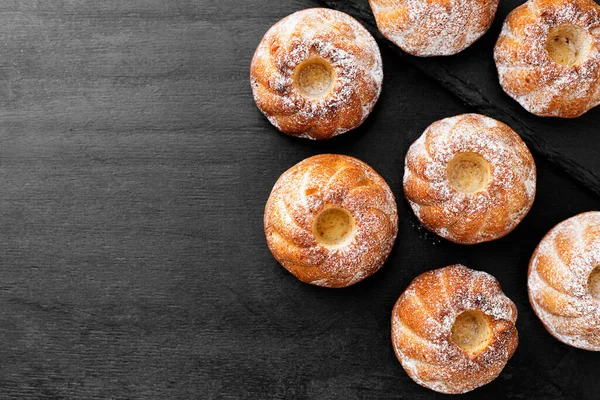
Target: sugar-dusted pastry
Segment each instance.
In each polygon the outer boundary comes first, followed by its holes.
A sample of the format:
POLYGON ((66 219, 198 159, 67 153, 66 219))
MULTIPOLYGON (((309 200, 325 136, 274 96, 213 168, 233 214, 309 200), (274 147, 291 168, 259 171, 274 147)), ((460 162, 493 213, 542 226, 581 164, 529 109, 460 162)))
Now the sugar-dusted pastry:
POLYGON ((517 348, 518 334, 515 325, 517 310, 513 302, 504 295, 497 280, 488 273, 472 270, 460 264, 426 272, 415 278, 398 300, 392 311, 392 343, 396 356, 409 376, 418 384, 441 393, 456 394, 468 392, 492 381, 499 375, 517 348))
POLYGON ((418 56, 442 56, 455 54, 463 50, 475 42, 488 30, 492 23, 495 15, 499 0, 369 0, 378 27, 382 34, 408 53, 418 56))
POLYGON ((529 211, 534 200, 536 185, 536 169, 533 157, 520 137, 508 126, 491 118, 477 114, 464 114, 434 122, 428 127, 419 139, 412 144, 406 156, 404 180, 404 193, 416 216, 426 228, 444 238, 460 244, 472 244, 494 240, 504 236, 513 230, 529 211))
POLYGON ((505 92, 517 101, 528 111, 539 116, 550 116, 566 118, 578 117, 600 103, 600 7, 592 0, 530 0, 512 11, 507 17, 495 48, 494 55, 501 85, 505 92))
POLYGON ((528 277, 529 298, 535 312, 549 332, 557 339, 570 346, 593 351, 600 351, 600 212, 587 212, 568 219, 555 226, 542 240, 536 249, 530 262, 528 277))
POLYGON ((296 12, 276 23, 265 35, 257 48, 252 61, 250 75, 253 94, 258 107, 275 127, 289 135, 312 139, 327 139, 358 127, 371 112, 381 92, 383 76, 382 61, 377 43, 367 30, 355 19, 344 13, 329 9, 315 8, 296 12))
POLYGON ((283 173, 277 181, 266 204, 264 216, 264 228, 269 248, 278 262, 301 281, 315 285, 334 288, 345 287, 356 283, 376 272, 382 265, 392 249, 398 231, 398 215, 394 196, 384 179, 365 163, 355 158, 342 155, 324 154, 307 158, 283 173))

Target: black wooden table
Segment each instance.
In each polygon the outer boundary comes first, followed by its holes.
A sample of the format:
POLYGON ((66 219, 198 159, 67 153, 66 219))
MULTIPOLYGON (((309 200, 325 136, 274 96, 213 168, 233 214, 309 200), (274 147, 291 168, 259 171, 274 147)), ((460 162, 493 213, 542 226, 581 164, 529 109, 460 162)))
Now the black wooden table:
POLYGON ((329 141, 315 142, 290 138, 276 131, 255 107, 248 81, 249 62, 261 37, 274 22, 297 10, 327 4, 351 13, 372 29, 372 17, 363 11, 366 1, 245 1, 225 0, 33 1, 0 1, 0 385, 0 398, 281 399, 421 399, 442 397, 413 383, 396 360, 390 344, 390 312, 395 301, 416 274, 457 262, 495 275, 519 310, 520 347, 498 379, 464 398, 599 398, 600 355, 571 348, 551 338, 534 315, 527 300, 526 271, 533 248, 553 225, 577 213, 600 208, 599 108, 572 122, 528 116, 500 91, 489 55, 504 16, 517 2, 504 3, 490 32, 467 52, 444 60, 408 57, 378 37, 384 61, 384 91, 373 113, 360 129, 329 141), (388 181, 399 202, 400 232, 393 252, 383 268, 370 279, 347 289, 329 290, 300 283, 276 263, 267 249, 262 228, 263 208, 273 183, 282 172, 307 156, 327 152, 349 154, 368 162, 388 181), (538 194, 532 211, 513 233, 499 241, 475 246, 460 246, 439 239, 420 228, 402 195, 403 161, 408 147, 433 120, 475 110, 512 124, 532 148, 538 168, 538 194))

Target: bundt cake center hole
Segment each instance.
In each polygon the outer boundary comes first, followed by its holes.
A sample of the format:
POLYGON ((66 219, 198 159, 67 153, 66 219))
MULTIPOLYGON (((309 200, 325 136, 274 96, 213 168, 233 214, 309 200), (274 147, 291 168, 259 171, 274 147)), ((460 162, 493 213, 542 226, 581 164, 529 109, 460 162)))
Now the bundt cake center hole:
POLYGON ((474 193, 485 189, 491 177, 491 172, 489 163, 479 154, 467 152, 458 154, 447 164, 447 177, 450 184, 455 190, 464 193, 474 193))
POLYGON ((547 37, 546 46, 548 52, 550 56, 556 63, 567 66, 579 64, 587 58, 591 50, 593 40, 589 32, 575 25, 560 25, 550 29, 547 37))
POLYGON ((467 310, 457 316, 451 330, 451 341, 468 353, 476 353, 487 347, 492 338, 492 331, 489 319, 483 312, 476 310, 467 310))
POLYGON ((317 241, 321 244, 328 247, 337 247, 345 244, 353 237, 354 231, 354 220, 352 216, 347 210, 337 207, 329 207, 318 214, 313 227, 314 234, 317 241))
POLYGON ((333 83, 333 70, 328 62, 320 59, 311 59, 303 62, 296 67, 294 83, 297 88, 303 96, 310 98, 319 98, 324 97, 329 94, 333 83))
POLYGON ((590 274, 588 278, 588 289, 591 296, 600 301, 600 265, 594 268, 590 274))

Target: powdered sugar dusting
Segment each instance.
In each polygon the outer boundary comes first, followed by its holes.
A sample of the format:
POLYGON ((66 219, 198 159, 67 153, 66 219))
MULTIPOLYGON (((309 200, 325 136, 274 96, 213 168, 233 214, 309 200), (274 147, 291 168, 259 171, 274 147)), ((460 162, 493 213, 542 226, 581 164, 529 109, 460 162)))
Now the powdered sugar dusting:
POLYGON ((395 199, 387 183, 370 167, 358 159, 341 155, 324 154, 308 158, 292 167, 279 178, 272 191, 265 209, 264 224, 269 247, 276 259, 287 269, 302 281, 320 286, 331 287, 344 287, 354 284, 376 272, 383 264, 394 244, 398 229, 398 217, 395 199), (320 244, 313 235, 313 224, 318 214, 328 207, 340 207, 349 212, 354 220, 354 236, 342 246, 326 247, 320 244), (295 220, 290 222, 288 215, 295 220))
POLYGON ((494 52, 500 83, 506 93, 512 97, 531 113, 541 116, 551 116, 571 118, 581 115, 600 103, 600 21, 600 8, 593 0, 558 0, 554 2, 530 0, 511 12, 505 21, 494 52), (549 54, 547 48, 547 38, 551 29, 563 25, 574 25, 589 33, 592 40, 592 45, 589 55, 580 63, 568 66, 556 63, 549 54))
POLYGON ((535 196, 536 172, 534 160, 526 146, 512 129, 499 121, 477 114, 465 114, 434 122, 410 147, 405 160, 404 187, 405 195, 416 216, 426 228, 449 240, 466 244, 477 243, 496 239, 505 235, 517 226, 530 209, 535 196), (491 166, 491 178, 485 190, 473 193, 462 193, 452 187, 447 178, 447 165, 456 155, 462 153, 474 153, 483 157, 491 166))
POLYGON ((383 72, 381 56, 376 41, 360 23, 345 13, 328 9, 316 8, 297 12, 281 20, 267 32, 256 50, 251 67, 251 82, 254 98, 261 110, 278 129, 290 135, 312 139, 326 139, 356 128, 367 118, 379 97, 382 88, 383 72), (327 96, 317 99, 310 99, 303 96, 294 84, 294 74, 296 67, 306 60, 316 58, 326 61, 334 71, 332 90, 327 96))
POLYGON ((587 212, 565 220, 552 229, 540 242, 531 259, 528 280, 529 295, 533 309, 551 334, 559 340, 569 345, 587 350, 600 351, 600 301, 592 296, 588 291, 587 282, 590 273, 600 265, 600 212, 587 212))
POLYGON ((464 393, 490 382, 498 376, 516 349, 518 339, 515 324, 517 316, 515 304, 502 293, 495 278, 487 273, 469 269, 461 265, 454 265, 424 273, 415 279, 401 296, 395 306, 392 315, 392 343, 396 354, 403 367, 412 379, 420 385, 439 392, 451 394, 464 393), (450 340, 452 327, 458 315, 467 310, 477 310, 489 316, 493 336, 488 346, 475 355, 467 353, 450 340), (403 315, 408 316, 405 321, 403 315))
POLYGON ((370 4, 380 30, 385 36, 405 51, 414 55, 423 56, 436 56, 456 54, 469 46, 482 36, 489 28, 493 20, 499 0, 484 1, 476 0, 425 1, 421 0, 370 0, 370 4))

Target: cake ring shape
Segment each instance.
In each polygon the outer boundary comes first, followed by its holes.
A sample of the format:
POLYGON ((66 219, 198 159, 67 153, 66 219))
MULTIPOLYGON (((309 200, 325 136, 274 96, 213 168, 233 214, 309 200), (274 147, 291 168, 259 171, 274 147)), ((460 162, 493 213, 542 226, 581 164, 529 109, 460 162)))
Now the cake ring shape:
POLYGON ((508 126, 491 118, 477 114, 464 114, 433 122, 409 148, 405 161, 404 190, 405 196, 418 219, 429 230, 448 240, 462 244, 473 244, 498 239, 511 232, 529 211, 534 200, 536 187, 536 169, 533 157, 520 137, 508 126))
POLYGON ((343 155, 323 154, 305 159, 282 174, 275 184, 267 202, 264 215, 264 229, 269 249, 278 262, 301 281, 319 286, 335 288, 350 286, 375 273, 382 265, 392 249, 398 230, 398 214, 394 196, 384 179, 365 163, 355 158, 343 155))
POLYGON ((550 334, 560 341, 570 346, 592 351, 600 351, 600 211, 579 214, 560 223, 547 233, 534 252, 529 266, 528 279, 529 300, 534 311, 550 334))
POLYGON ((420 56, 444 56, 456 54, 468 47, 481 37, 491 26, 500 0, 369 0, 370 5, 376 20, 377 25, 382 34, 409 54, 420 56))
POLYGON ((448 394, 456 394, 468 392, 492 381, 499 375, 516 350, 518 343, 518 334, 515 326, 517 311, 515 304, 503 293, 497 280, 488 273, 473 270, 459 264, 423 273, 414 279, 395 304, 392 313, 392 343, 396 356, 409 376, 418 384, 435 391, 448 394))
POLYGON ((600 103, 600 7, 592 0, 530 0, 512 11, 507 17, 494 50, 494 56, 501 85, 504 91, 528 111, 539 116, 551 116, 565 118, 574 118, 583 114, 600 103))
POLYGON ((382 88, 383 73, 381 56, 377 43, 368 31, 357 21, 345 13, 325 8, 314 8, 296 12, 276 23, 265 35, 257 48, 252 61, 250 73, 252 91, 257 106, 275 127, 288 135, 311 139, 327 139, 351 130, 362 124, 374 107, 382 88))

